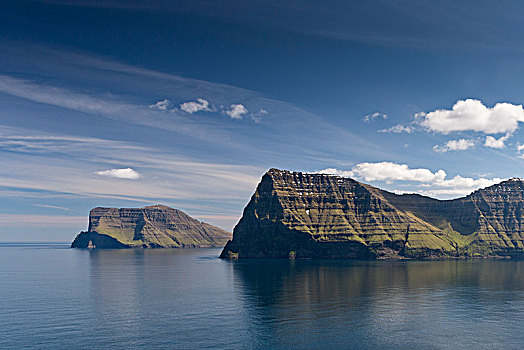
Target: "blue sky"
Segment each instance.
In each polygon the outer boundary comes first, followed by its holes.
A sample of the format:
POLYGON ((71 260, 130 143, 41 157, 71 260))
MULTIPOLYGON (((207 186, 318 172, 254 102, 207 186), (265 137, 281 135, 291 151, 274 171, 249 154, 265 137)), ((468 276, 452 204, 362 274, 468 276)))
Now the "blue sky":
POLYGON ((524 83, 524 33, 522 29, 524 4, 511 1, 405 1, 331 2, 221 1, 137 1, 9 0, 1 3, 0 21, 0 241, 70 241, 79 230, 86 229, 88 211, 95 206, 136 207, 159 203, 176 207, 201 220, 232 230, 263 173, 272 167, 301 171, 333 173, 351 177, 398 193, 415 192, 439 198, 454 198, 510 177, 524 177, 524 150, 520 124, 524 119, 523 101, 524 83))

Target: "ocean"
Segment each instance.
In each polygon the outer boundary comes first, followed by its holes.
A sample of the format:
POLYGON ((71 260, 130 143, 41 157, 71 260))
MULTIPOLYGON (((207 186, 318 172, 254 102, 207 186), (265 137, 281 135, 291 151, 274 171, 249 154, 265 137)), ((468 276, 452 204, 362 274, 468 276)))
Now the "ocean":
POLYGON ((228 261, 217 259, 220 249, 83 250, 70 248, 67 243, 0 243, 0 349, 281 349, 491 349, 495 348, 520 349, 524 344, 524 261, 502 260, 405 261, 300 260, 251 259, 228 261))

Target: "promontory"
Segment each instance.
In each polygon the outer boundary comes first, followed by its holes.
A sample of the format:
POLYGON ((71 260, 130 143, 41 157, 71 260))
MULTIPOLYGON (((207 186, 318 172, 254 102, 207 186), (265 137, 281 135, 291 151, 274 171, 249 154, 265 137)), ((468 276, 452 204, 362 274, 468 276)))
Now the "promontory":
POLYGON ((108 208, 98 207, 91 210, 89 216, 89 224, 88 231, 79 233, 70 247, 76 248, 131 248, 135 247, 152 248, 188 248, 223 247, 231 236, 229 232, 195 219, 179 210, 161 205, 155 205, 142 208, 108 208))
POLYGON ((449 200, 439 200, 416 194, 398 195, 360 182, 353 179, 331 175, 305 173, 271 169, 262 178, 233 233, 233 239, 227 243, 221 254, 221 258, 346 258, 373 259, 489 257, 524 257, 524 180, 515 178, 476 191, 465 197, 449 200))

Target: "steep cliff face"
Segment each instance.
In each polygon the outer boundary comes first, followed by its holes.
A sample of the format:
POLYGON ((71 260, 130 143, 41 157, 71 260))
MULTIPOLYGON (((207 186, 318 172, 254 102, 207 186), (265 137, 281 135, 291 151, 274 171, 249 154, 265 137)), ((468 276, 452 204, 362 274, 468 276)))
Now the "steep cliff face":
POLYGON ((524 183, 519 179, 512 179, 455 200, 442 201, 418 195, 398 195, 346 178, 330 175, 300 173, 271 169, 262 179, 234 230, 233 240, 228 242, 221 255, 222 258, 251 257, 332 258, 417 258, 487 256, 524 256, 524 229, 523 224, 524 183))
POLYGON ((196 220, 179 210, 160 205, 141 208, 95 208, 91 210, 89 217, 89 226, 88 231, 80 233, 72 243, 72 247, 83 248, 121 248, 138 247, 151 248, 208 247, 216 247, 223 246, 230 237, 230 233, 214 226, 196 220))

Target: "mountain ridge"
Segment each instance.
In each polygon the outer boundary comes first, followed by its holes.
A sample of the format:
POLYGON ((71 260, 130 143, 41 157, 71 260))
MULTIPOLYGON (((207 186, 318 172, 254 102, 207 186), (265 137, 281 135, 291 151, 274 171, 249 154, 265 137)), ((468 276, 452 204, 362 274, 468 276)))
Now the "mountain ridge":
POLYGON ((524 181, 517 177, 473 192, 467 196, 449 200, 440 200, 416 194, 396 194, 365 184, 353 179, 334 175, 301 173, 276 169, 270 169, 262 178, 233 233, 233 239, 229 241, 221 254, 221 258, 236 257, 360 258, 372 259, 381 258, 456 258, 461 257, 524 256, 524 210, 524 181))
POLYGON ((161 205, 153 205, 140 208, 122 208, 100 207, 93 208, 90 212, 88 230, 77 235, 71 246, 78 248, 127 248, 140 247, 147 248, 222 247, 230 237, 230 233, 212 225, 196 220, 180 210, 161 205))

